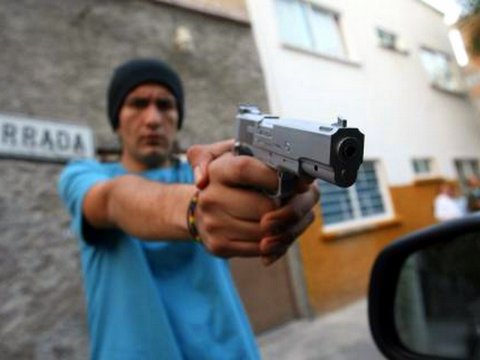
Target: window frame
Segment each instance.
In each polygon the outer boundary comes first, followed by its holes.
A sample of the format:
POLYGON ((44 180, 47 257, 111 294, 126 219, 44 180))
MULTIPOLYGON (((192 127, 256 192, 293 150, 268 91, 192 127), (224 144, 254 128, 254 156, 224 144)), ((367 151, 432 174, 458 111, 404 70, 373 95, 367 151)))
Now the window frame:
MULTIPOLYGON (((305 46, 293 43, 283 38, 281 29, 282 24, 282 20, 278 15, 278 10, 276 13, 276 17, 277 33, 279 37, 279 40, 283 47, 289 49, 317 56, 329 60, 331 60, 350 65, 359 66, 359 62, 352 58, 352 52, 348 43, 343 23, 343 17, 340 11, 328 7, 311 0, 292 0, 305 7, 306 13, 306 26, 309 38, 309 42, 313 44, 312 46, 305 46), (313 29, 312 20, 314 10, 331 14, 334 18, 338 37, 342 47, 343 52, 343 56, 338 56, 334 54, 317 50, 315 46, 316 41, 313 29)), ((281 0, 274 0, 277 9, 281 0)))
POLYGON ((434 157, 425 156, 423 157, 414 157, 411 159, 411 163, 413 170, 415 180, 423 180, 436 179, 440 177, 440 174, 437 162, 434 157), (418 160, 428 160, 429 162, 430 171, 427 173, 417 173, 415 170, 415 161, 417 161, 418 160))
POLYGON ((387 50, 403 55, 409 55, 409 51, 407 51, 404 47, 400 46, 402 38, 401 36, 394 32, 386 29, 385 27, 381 26, 376 26, 375 28, 376 38, 378 46, 382 49, 387 50), (393 36, 394 40, 395 40, 392 47, 382 42, 382 38, 380 34, 380 33, 384 33, 384 34, 389 36, 393 36))
POLYGON ((475 162, 477 167, 477 171, 476 174, 474 169, 473 171, 474 175, 476 175, 479 179, 480 177, 480 160, 479 158, 471 157, 464 157, 460 158, 457 158, 453 159, 454 165, 455 170, 456 170, 458 181, 460 185, 461 189, 465 191, 468 187, 467 181, 468 177, 463 174, 460 173, 457 163, 462 162, 475 162))
MULTIPOLYGON (((378 189, 383 201, 384 213, 363 217, 362 216, 337 223, 327 225, 322 222, 322 234, 327 236, 332 235, 338 235, 376 228, 379 223, 394 221, 396 220, 393 204, 390 191, 387 180, 386 172, 382 161, 378 159, 365 159, 364 162, 373 162, 378 184, 378 189)), ((352 203, 352 211, 358 215, 359 201, 355 205, 352 203)), ((352 187, 348 188, 349 194, 349 199, 353 201, 349 193, 356 192, 353 185, 352 187)), ((321 202, 320 199, 318 205, 323 218, 321 202)), ((319 187, 321 195, 321 189, 320 185, 316 185, 319 187)), ((355 196, 358 201, 358 195, 355 196)))
POLYGON ((461 76, 458 68, 454 59, 452 55, 445 51, 437 49, 436 48, 424 45, 419 46, 419 57, 425 72, 426 72, 431 87, 437 90, 447 93, 457 95, 466 96, 466 88, 461 76), (435 54, 442 55, 446 58, 450 68, 453 79, 456 82, 457 86, 456 88, 450 88, 441 84, 440 82, 435 80, 431 75, 422 57, 422 52, 429 52, 435 54))

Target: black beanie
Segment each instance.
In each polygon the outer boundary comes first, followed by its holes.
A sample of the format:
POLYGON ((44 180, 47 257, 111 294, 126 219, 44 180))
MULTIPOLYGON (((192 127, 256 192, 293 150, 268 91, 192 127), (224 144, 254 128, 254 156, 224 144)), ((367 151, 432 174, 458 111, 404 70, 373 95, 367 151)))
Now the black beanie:
POLYGON ((117 67, 112 76, 108 91, 107 108, 108 106, 108 116, 113 129, 116 130, 119 125, 119 112, 127 95, 136 87, 142 84, 149 83, 156 83, 165 86, 169 89, 176 100, 179 117, 178 130, 182 127, 184 112, 184 100, 183 89, 180 77, 169 65, 162 61, 154 59, 135 59, 126 62, 117 67))

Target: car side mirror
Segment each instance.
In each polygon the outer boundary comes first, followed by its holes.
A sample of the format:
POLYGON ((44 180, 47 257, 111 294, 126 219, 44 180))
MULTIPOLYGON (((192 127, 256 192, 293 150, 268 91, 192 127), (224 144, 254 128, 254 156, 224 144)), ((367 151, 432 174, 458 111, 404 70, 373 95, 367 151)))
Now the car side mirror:
POLYGON ((368 306, 370 326, 373 338, 381 352, 389 359, 397 360, 456 359, 480 359, 480 215, 473 215, 468 217, 436 225, 401 238, 384 249, 376 259, 371 275, 369 290, 369 302, 368 306))

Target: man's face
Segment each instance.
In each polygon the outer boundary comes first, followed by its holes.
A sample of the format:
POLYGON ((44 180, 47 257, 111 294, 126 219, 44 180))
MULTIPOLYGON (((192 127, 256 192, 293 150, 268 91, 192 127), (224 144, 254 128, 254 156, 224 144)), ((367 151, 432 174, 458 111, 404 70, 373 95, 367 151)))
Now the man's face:
POLYGON ((161 85, 153 84, 144 84, 137 87, 128 94, 119 112, 119 125, 117 132, 121 139, 122 145, 122 163, 130 170, 139 171, 169 165, 169 159, 178 125, 179 117, 175 98, 167 88, 161 85))

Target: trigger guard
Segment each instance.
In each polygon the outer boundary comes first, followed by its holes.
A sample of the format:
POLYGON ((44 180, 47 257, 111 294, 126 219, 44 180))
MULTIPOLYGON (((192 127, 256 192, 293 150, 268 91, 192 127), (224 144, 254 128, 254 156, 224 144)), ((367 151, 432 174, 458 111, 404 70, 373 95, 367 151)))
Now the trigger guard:
MULTIPOLYGON (((264 191, 263 192, 268 196, 275 199, 284 199, 290 197, 294 193, 296 180, 296 176, 288 172, 282 171, 277 171, 278 179, 278 187, 275 193, 264 191)), ((233 151, 235 155, 241 155, 254 156, 251 149, 247 146, 243 146, 240 142, 236 142, 233 151)))
POLYGON ((296 176, 287 172, 278 172, 278 187, 276 193, 272 194, 273 193, 267 193, 270 197, 274 198, 278 198, 282 199, 290 197, 294 193, 295 187, 295 180, 296 176))

